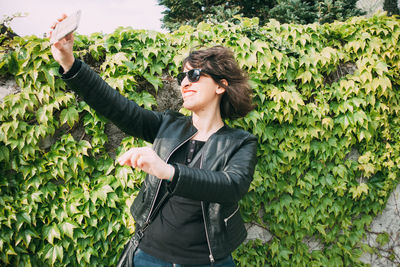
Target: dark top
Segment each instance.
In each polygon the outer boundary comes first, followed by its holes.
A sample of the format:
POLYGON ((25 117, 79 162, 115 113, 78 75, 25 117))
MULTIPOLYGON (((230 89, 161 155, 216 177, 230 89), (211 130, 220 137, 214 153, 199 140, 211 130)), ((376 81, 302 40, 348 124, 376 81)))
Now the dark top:
MULTIPOLYGON (((146 230, 144 236, 139 245, 140 249, 149 254, 168 262, 182 264, 208 264, 209 260, 208 256, 209 252, 206 238, 205 229, 200 201, 197 201, 173 195, 160 211, 154 220, 146 230)), ((194 157, 204 144, 204 142, 192 140, 183 145, 171 156, 170 163, 179 163, 189 165, 194 157)), ((193 167, 200 168, 200 158, 194 163, 193 167)))

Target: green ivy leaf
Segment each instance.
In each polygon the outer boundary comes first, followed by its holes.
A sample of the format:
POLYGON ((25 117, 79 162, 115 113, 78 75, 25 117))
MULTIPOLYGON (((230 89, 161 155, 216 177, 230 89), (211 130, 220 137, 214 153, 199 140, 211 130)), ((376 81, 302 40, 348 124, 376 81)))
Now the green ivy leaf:
POLYGON ((47 83, 52 87, 50 88, 54 88, 55 86, 55 80, 54 75, 50 72, 52 71, 48 69, 44 69, 43 72, 45 76, 47 83))
POLYGON ((71 128, 79 119, 79 114, 75 107, 69 107, 68 109, 64 109, 61 113, 60 116, 60 120, 62 124, 67 123, 71 128))
POLYGON ((381 246, 383 246, 387 244, 389 242, 390 238, 389 234, 386 232, 382 232, 384 233, 379 233, 376 238, 376 242, 381 246))
POLYGON ((77 224, 70 220, 66 221, 64 221, 60 226, 61 233, 65 235, 66 235, 72 239, 74 239, 73 235, 73 231, 74 229, 80 227, 77 224))
POLYGON ((61 263, 63 259, 63 249, 60 245, 56 245, 51 247, 47 247, 46 246, 47 250, 45 254, 45 259, 48 259, 50 262, 53 267, 55 263, 58 258, 61 263))
POLYGON ((116 172, 115 174, 116 178, 120 181, 124 189, 127 186, 128 182, 128 180, 129 176, 133 175, 133 172, 131 167, 121 166, 123 167, 120 166, 116 167, 116 172))
POLYGON ((50 224, 52 225, 44 226, 43 229, 43 236, 47 239, 50 244, 54 245, 53 241, 54 241, 55 238, 60 239, 61 239, 61 235, 59 229, 55 223, 50 224))
POLYGON ((100 199, 102 202, 106 202, 107 198, 107 194, 111 192, 114 192, 110 185, 103 185, 103 186, 94 191, 91 195, 91 199, 94 205, 96 203, 97 199, 100 199))
POLYGON ((8 148, 5 146, 0 146, 0 161, 9 162, 10 156, 10 154, 8 148))
POLYGON ((9 73, 14 74, 12 75, 17 75, 20 71, 20 63, 17 58, 17 54, 15 51, 11 53, 8 59, 8 69, 9 73))
POLYGON ((35 229, 26 229, 23 233, 23 240, 24 240, 27 247, 29 247, 29 245, 32 239, 32 237, 37 238, 40 236, 33 230, 35 229))
POLYGON ((162 80, 158 77, 151 75, 147 73, 143 74, 143 76, 148 82, 152 84, 156 91, 157 92, 159 88, 161 88, 163 85, 162 80))
POLYGON ((356 199, 359 198, 364 192, 367 196, 368 192, 368 188, 369 189, 368 185, 364 183, 360 183, 358 186, 350 188, 349 192, 352 193, 353 199, 356 199))

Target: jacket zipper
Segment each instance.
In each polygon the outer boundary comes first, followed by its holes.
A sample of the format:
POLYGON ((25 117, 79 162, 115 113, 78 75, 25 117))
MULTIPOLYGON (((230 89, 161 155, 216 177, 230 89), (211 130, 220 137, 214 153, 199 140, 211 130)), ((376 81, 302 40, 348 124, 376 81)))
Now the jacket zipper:
MULTIPOLYGON (((214 266, 215 261, 211 248, 211 246, 208 233, 206 222, 205 215, 204 207, 204 203, 202 200, 201 203, 202 210, 204 225, 205 229, 207 242, 210 254, 209 256, 210 262, 212 267, 214 266)), ((203 159, 203 155, 201 155, 200 162, 200 170, 202 167, 203 159)))
POLYGON ((227 227, 228 220, 232 218, 238 211, 239 209, 239 205, 236 209, 231 215, 224 219, 225 225, 227 227))
POLYGON ((208 234, 208 232, 205 219, 204 204, 202 200, 201 203, 201 204, 203 216, 204 225, 206 234, 206 237, 207 241, 210 254, 209 257, 211 265, 211 266, 215 266, 214 265, 215 260, 212 253, 211 246, 208 234))
MULTIPOLYGON (((160 179, 159 183, 154 199, 153 199, 151 208, 145 223, 143 224, 147 226, 149 224, 150 224, 149 220, 152 212, 158 195, 161 187, 162 182, 160 179)), ((172 150, 168 157, 167 157, 165 162, 168 162, 169 159, 175 151, 185 143, 191 139, 196 133, 195 133, 192 135, 184 141, 177 146, 176 148, 172 150)))

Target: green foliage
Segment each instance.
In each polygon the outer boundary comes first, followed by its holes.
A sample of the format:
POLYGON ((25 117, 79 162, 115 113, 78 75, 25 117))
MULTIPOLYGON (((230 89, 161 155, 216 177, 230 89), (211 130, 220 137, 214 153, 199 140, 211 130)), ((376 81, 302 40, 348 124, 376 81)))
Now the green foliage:
MULTIPOLYGON (((267 228, 273 237, 269 241, 251 240, 233 253, 238 266, 362 266, 358 258, 368 247, 359 244, 373 218, 384 208, 390 193, 399 182, 400 152, 400 55, 399 51, 400 25, 399 19, 378 15, 369 19, 355 18, 345 22, 307 25, 281 24, 275 20, 260 28, 257 19, 241 19, 236 22, 216 25, 201 23, 195 28, 185 26, 170 34, 120 28, 108 35, 76 36, 76 56, 83 58, 101 72, 102 77, 123 94, 149 109, 155 108, 154 96, 163 84, 163 76, 175 76, 181 67, 181 61, 191 48, 201 45, 208 46, 222 44, 233 50, 240 64, 249 73, 257 108, 245 118, 227 123, 253 132, 258 138, 258 164, 250 191, 241 202, 241 212, 246 222, 267 228), (337 73, 349 64, 355 68, 336 79, 337 73), (320 244, 317 249, 311 249, 307 244, 308 239, 320 244)), ((105 147, 108 141, 104 129, 107 122, 72 94, 59 78, 57 65, 50 56, 48 41, 34 37, 7 39, 0 50, 0 75, 11 75, 22 89, 19 93, 5 97, 0 109, 0 259, 1 265, 50 266, 84 265, 107 266, 115 264, 122 247, 135 228, 129 213, 129 205, 137 194, 144 175, 129 168, 118 166, 105 147), (56 140, 47 147, 43 142, 49 139, 56 140), (75 134, 76 129, 83 126, 83 134, 75 134)), ((125 138, 117 150, 117 155, 134 145, 144 145, 140 140, 125 138)), ((376 239, 382 246, 388 239, 382 235, 376 239)))
POLYGON ((390 238, 388 234, 386 233, 381 233, 380 235, 379 233, 376 239, 377 243, 381 246, 383 246, 389 242, 389 238, 390 238))
POLYGON ((219 0, 215 1, 199 0, 194 1, 190 0, 181 1, 167 0, 158 0, 160 5, 166 7, 162 20, 163 27, 171 31, 176 30, 182 25, 190 25, 195 27, 201 22, 216 24, 222 23, 228 21, 234 23, 238 22, 237 16, 242 16, 250 18, 258 18, 261 25, 265 25, 270 19, 275 19, 282 23, 288 23, 307 24, 316 22, 323 23, 330 23, 336 20, 343 21, 353 16, 363 15, 362 11, 356 7, 357 0, 309 0, 305 1, 295 0, 276 0, 272 1, 260 0, 239 0, 223 1, 219 0))

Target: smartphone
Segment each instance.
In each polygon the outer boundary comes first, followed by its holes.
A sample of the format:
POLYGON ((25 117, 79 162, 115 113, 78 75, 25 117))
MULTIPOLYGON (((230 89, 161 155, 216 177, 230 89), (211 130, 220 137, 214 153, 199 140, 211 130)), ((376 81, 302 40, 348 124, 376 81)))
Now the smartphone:
POLYGON ((78 11, 72 14, 56 25, 55 29, 52 32, 51 38, 50 40, 50 44, 53 44, 58 41, 65 37, 67 35, 75 31, 78 27, 80 19, 81 13, 80 9, 78 11))

